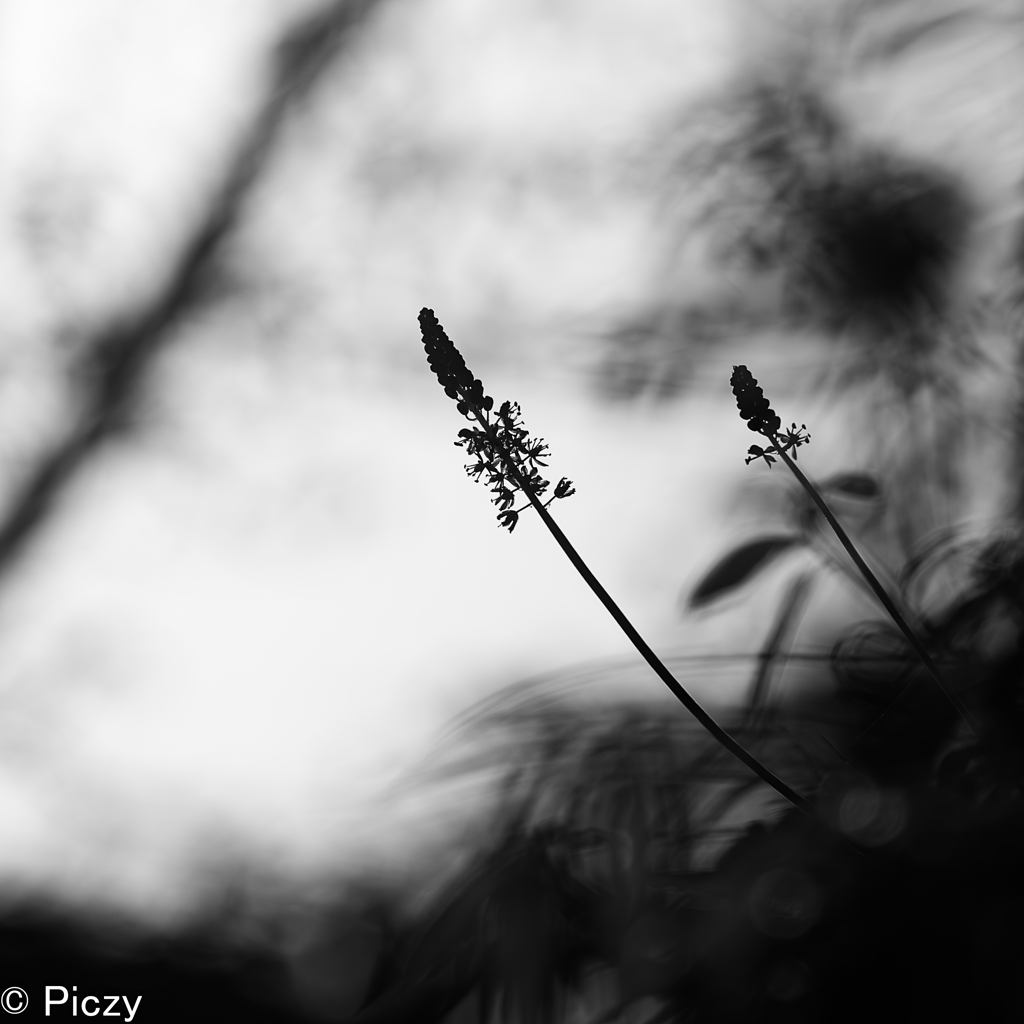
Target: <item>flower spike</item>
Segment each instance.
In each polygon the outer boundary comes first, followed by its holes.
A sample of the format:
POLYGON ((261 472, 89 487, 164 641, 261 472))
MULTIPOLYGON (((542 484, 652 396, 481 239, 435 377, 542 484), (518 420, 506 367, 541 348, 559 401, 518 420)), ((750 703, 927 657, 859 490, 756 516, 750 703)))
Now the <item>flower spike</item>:
POLYGON ((741 416, 746 421, 750 430, 760 433, 773 443, 768 449, 753 444, 748 450, 747 464, 762 458, 770 468, 776 460, 773 456, 792 451, 793 459, 797 458, 796 449, 811 440, 805 424, 798 428, 794 423, 779 436, 781 429, 781 420, 771 407, 758 383, 745 365, 733 366, 731 384, 741 416))
POLYGON ((763 435, 772 443, 769 447, 749 446, 746 464, 762 458, 771 468, 777 455, 783 460, 820 511, 885 609, 917 653, 925 667, 971 730, 977 735, 978 726, 960 697, 950 689, 933 659, 898 607, 867 564, 846 532, 817 490, 795 463, 797 456, 796 449, 810 439, 805 424, 798 428, 794 422, 789 429, 781 432, 781 420, 773 410, 756 380, 745 365, 735 365, 730 380, 741 417, 747 421, 748 428, 763 435))
POLYGON ((761 433, 770 438, 781 428, 781 421, 771 408, 756 380, 745 365, 733 366, 731 381, 732 389, 737 401, 741 418, 747 421, 749 430, 761 433))
MULTIPOLYGON (((504 402, 492 418, 494 400, 484 393, 482 382, 470 372, 463 358, 438 321, 432 310, 423 308, 418 316, 429 365, 448 396, 456 401, 458 410, 472 425, 459 431, 456 446, 463 447, 475 461, 466 465, 466 473, 477 481, 486 483, 493 494, 492 502, 499 510, 497 518, 500 525, 512 532, 517 524, 520 515, 529 505, 513 508, 518 493, 538 499, 550 488, 550 481, 541 476, 538 467, 547 465, 548 445, 541 439, 532 439, 521 420, 521 411, 518 403, 504 402)), ((571 481, 562 477, 543 508, 576 492, 571 481)))

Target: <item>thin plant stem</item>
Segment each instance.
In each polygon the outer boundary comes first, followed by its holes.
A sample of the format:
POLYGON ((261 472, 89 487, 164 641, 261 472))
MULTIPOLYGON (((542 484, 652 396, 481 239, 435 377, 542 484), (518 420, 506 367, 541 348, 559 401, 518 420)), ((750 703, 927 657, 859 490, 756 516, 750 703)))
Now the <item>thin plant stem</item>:
MULTIPOLYGON (((564 553, 640 654, 678 700, 720 744, 787 800, 800 810, 812 817, 816 816, 811 804, 764 765, 725 730, 716 721, 678 681, 640 634, 603 586, 551 516, 546 506, 519 472, 513 459, 504 453, 508 470, 564 553)), ((503 448, 485 412, 473 403, 468 403, 474 416, 499 450, 503 448)))
POLYGON ((551 502, 575 493, 570 480, 561 477, 547 503, 540 500, 550 483, 541 477, 537 467, 546 465, 547 446, 541 439, 531 440, 519 417, 518 404, 504 401, 493 421, 488 413, 495 406, 492 398, 484 393, 482 381, 474 377, 431 309, 422 308, 418 317, 429 366, 448 396, 456 401, 459 413, 480 427, 460 430, 457 444, 477 460, 465 467, 470 477, 489 483, 494 502, 499 508, 498 523, 512 532, 522 509, 513 508, 515 491, 521 491, 579 573, 650 667, 714 739, 784 798, 807 815, 815 817, 812 805, 773 773, 722 728, 672 675, 597 579, 546 509, 551 502))
POLYGON ((978 724, 960 698, 947 684, 932 657, 896 605, 862 557, 850 538, 817 490, 791 458, 774 432, 770 437, 778 454, 783 460, 818 508, 883 606, 920 658, 922 663, 965 722, 976 735, 979 730, 978 724))

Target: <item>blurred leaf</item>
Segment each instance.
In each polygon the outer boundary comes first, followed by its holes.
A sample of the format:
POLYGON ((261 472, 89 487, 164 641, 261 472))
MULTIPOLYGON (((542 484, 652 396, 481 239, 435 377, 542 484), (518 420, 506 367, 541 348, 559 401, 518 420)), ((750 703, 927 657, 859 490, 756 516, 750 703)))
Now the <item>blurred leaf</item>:
POLYGON ((762 570, 779 554, 795 544, 802 542, 795 534, 761 538, 747 543, 729 553, 710 570, 691 593, 688 602, 688 608, 696 608, 715 600, 724 593, 748 581, 753 575, 762 570))
POLYGON ((881 496, 881 490, 875 478, 867 474, 850 472, 839 474, 824 481, 819 486, 822 491, 833 492, 838 491, 845 495, 861 498, 875 499, 881 496))

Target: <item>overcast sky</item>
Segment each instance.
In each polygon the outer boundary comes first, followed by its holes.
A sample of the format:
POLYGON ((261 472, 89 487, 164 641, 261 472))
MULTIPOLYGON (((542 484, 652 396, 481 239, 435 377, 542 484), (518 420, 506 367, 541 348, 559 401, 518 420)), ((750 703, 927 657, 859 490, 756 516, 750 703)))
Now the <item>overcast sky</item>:
MULTIPOLYGON (((520 400, 529 427, 552 442, 554 474, 573 476, 581 493, 559 511, 583 552, 654 636, 677 642, 677 590, 714 551, 694 551, 718 512, 716 488, 693 486, 695 465, 712 481, 733 476, 705 448, 675 444, 713 414, 698 399, 687 408, 607 409, 589 390, 580 362, 609 318, 644 301, 658 268, 657 209, 648 189, 677 105, 714 80, 730 47, 727 22, 698 3, 475 3, 435 0, 384 7, 286 128, 224 259, 222 291, 180 331, 153 374, 138 435, 105 451, 72 487, 55 518, 5 580, 0 607, 0 866, 13 892, 25 885, 167 912, 223 857, 293 873, 417 860, 410 848, 453 827, 437 806, 402 806, 400 778, 430 750, 449 719, 497 688, 534 673, 626 652, 601 610, 536 524, 526 519, 512 538, 497 529, 484 492, 465 478, 453 442, 460 420, 422 365, 415 313, 431 304, 497 396, 520 400)), ((272 44, 313 5, 290 0, 7 0, 0 8, 0 283, 3 340, 0 420, 7 492, 75 409, 66 367, 88 331, 156 290, 266 95, 272 44)))
MULTIPOLYGON (((751 63, 747 43, 786 25, 750 17, 774 6, 686 0, 397 0, 381 5, 286 123, 222 253, 210 295, 178 328, 151 372, 134 434, 101 450, 0 587, 0 876, 12 894, 27 886, 159 916, 191 903, 211 871, 236 863, 291 879, 428 865, 422 849, 440 849, 487 796, 427 800, 409 779, 454 717, 501 687, 541 672, 629 654, 607 617, 536 522, 526 515, 513 537, 497 529, 485 491, 466 479, 454 440, 461 421, 425 368, 415 316, 432 306, 492 395, 520 401, 527 426, 552 444, 552 475, 573 477, 579 494, 555 508, 564 528, 641 629, 664 650, 754 650, 783 575, 769 575, 760 598, 688 624, 679 617, 677 595, 777 502, 776 477, 756 477, 741 462, 750 437, 732 409, 727 367, 747 352, 740 337, 711 359, 684 402, 609 404, 592 385, 601 337, 649 308, 680 306, 709 283, 680 258, 663 184, 685 112, 751 63)), ((296 0, 4 0, 0 5, 0 494, 7 501, 37 455, 78 413, 74 357, 98 327, 156 294, 267 95, 274 43, 317 5, 296 0)), ((953 162, 994 197, 988 228, 996 234, 1014 218, 1020 132, 998 129, 1020 110, 1011 46, 993 32, 964 50, 923 53, 928 73, 858 81, 848 112, 864 112, 863 136, 953 162)), ((808 472, 834 472, 865 457, 842 409, 824 393, 804 396, 790 415, 815 425, 808 472)), ((756 350, 778 387, 795 389, 820 353, 807 338, 780 350, 773 335, 756 350)), ((742 693, 743 666, 687 680, 710 702, 742 693)), ((609 673, 606 690, 660 699, 660 684, 624 669, 609 673)), ((987 411, 1012 378, 989 371, 974 391, 987 411)), ((760 300, 744 281, 722 280, 725 299, 760 300)), ((808 615, 830 623, 827 593, 808 615)), ((973 460, 974 473, 991 475, 997 461, 973 460)))

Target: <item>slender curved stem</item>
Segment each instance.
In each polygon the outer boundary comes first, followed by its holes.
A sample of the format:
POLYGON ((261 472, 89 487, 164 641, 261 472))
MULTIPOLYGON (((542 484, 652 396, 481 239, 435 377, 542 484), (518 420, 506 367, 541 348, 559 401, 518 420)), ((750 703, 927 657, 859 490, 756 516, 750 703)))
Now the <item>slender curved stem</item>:
POLYGON ((921 641, 875 575, 866 563, 844 529, 838 521, 816 489, 798 467, 775 435, 770 435, 771 439, 781 457, 819 509, 867 582, 881 603, 913 648, 930 674, 965 722, 976 735, 979 731, 978 724, 957 694, 951 690, 934 661, 921 641))
POLYGON ((544 504, 534 492, 503 448, 484 410, 470 405, 475 417, 491 438, 496 450, 502 453, 502 458, 509 471, 567 557, 643 658, 680 702, 714 738, 720 744, 793 805, 811 817, 815 817, 814 809, 809 802, 772 772, 725 730, 716 721, 679 682, 643 638, 596 577, 551 516, 544 504))

